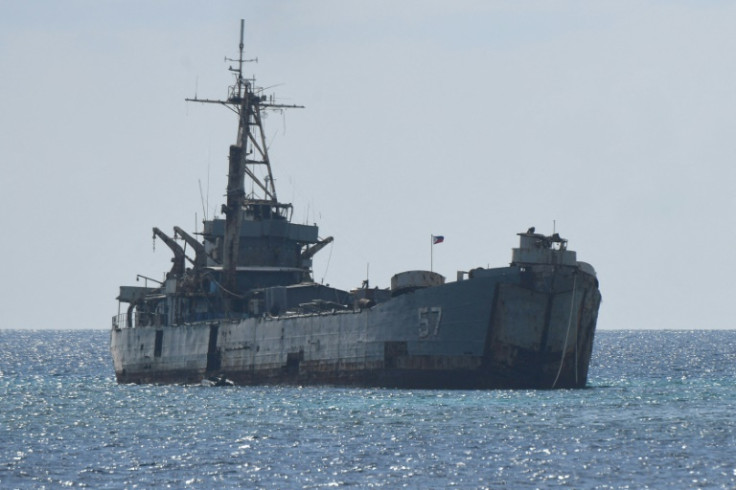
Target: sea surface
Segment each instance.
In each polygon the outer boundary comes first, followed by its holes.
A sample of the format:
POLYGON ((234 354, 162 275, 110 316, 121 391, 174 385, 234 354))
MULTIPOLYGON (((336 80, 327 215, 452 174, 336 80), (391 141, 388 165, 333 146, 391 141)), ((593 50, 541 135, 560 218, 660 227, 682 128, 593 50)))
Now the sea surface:
POLYGON ((587 390, 443 391, 334 388, 155 386, 116 385, 108 349, 109 331, 42 331, 0 330, 0 488, 92 487, 97 488, 208 488, 231 487, 260 488, 380 487, 439 488, 559 487, 588 488, 736 488, 736 331, 598 331, 587 390))

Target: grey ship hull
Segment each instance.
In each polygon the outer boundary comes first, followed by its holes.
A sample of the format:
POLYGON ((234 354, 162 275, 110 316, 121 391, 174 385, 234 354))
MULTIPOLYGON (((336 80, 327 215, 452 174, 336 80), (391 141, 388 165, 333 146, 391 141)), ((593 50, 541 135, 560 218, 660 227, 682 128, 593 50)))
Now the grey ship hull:
POLYGON ((111 348, 117 380, 122 383, 197 383, 210 376, 223 376, 238 384, 321 384, 410 388, 581 388, 586 384, 600 299, 597 278, 576 266, 528 265, 474 271, 472 278, 405 293, 369 308, 308 314, 253 317, 236 321, 221 320, 179 326, 114 328, 111 334, 111 348))

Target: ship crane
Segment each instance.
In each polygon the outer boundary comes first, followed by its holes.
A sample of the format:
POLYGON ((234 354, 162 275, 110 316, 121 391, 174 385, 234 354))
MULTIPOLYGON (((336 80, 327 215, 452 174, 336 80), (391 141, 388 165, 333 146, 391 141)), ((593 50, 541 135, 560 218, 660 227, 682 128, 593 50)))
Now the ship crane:
POLYGON ((184 251, 180 245, 173 239, 168 236, 158 228, 153 227, 154 239, 158 236, 172 251, 174 255, 172 259, 173 265, 170 271, 167 275, 167 278, 172 277, 178 277, 182 276, 185 270, 185 262, 186 256, 184 251))
POLYGON ((178 235, 189 245, 195 250, 195 258, 193 264, 197 269, 206 267, 208 254, 207 253, 204 246, 200 242, 178 226, 174 226, 175 236, 178 235))
POLYGON ((320 241, 311 247, 306 248, 301 254, 301 258, 303 262, 310 259, 326 246, 331 243, 334 239, 331 235, 323 240, 320 241))

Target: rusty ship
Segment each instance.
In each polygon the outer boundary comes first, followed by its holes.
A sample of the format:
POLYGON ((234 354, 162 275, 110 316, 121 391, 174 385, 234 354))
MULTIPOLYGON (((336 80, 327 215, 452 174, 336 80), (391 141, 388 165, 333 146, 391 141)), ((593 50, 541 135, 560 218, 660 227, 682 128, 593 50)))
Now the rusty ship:
POLYGON ((230 60, 235 79, 224 100, 193 98, 188 101, 226 105, 238 115, 237 141, 229 148, 227 189, 221 217, 203 220, 203 230, 191 234, 176 226, 170 235, 153 227, 154 237, 162 240, 171 250, 173 267, 151 286, 120 286, 117 313, 112 319, 111 354, 118 383, 198 383, 213 379, 215 384, 315 384, 403 388, 456 389, 529 388, 582 388, 586 384, 601 296, 594 267, 579 260, 559 234, 544 235, 531 228, 519 235, 519 247, 512 250, 511 265, 458 272, 454 282, 433 271, 403 271, 392 276, 390 289, 370 288, 365 280, 360 288, 343 290, 314 282, 311 268, 313 256, 333 240, 320 237, 317 226, 293 223, 291 205, 278 200, 263 128, 264 112, 299 106, 279 104, 243 75, 244 53, 242 20, 238 58, 230 60))

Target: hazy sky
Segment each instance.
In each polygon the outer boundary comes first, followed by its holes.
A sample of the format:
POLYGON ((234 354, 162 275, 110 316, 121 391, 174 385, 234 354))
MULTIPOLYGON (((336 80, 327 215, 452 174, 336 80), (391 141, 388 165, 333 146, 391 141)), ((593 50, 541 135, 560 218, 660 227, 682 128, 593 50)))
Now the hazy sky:
POLYGON ((232 79, 223 58, 236 56, 240 18, 246 18, 246 54, 259 60, 246 68, 282 102, 303 104, 307 108, 269 116, 266 123, 279 198, 295 205, 295 222, 319 223, 321 235, 336 238, 315 260, 315 279, 343 288, 359 287, 369 266, 371 286, 387 287, 394 272, 430 267, 430 234, 443 234, 446 241, 434 249, 434 269, 453 281, 457 270, 508 264, 518 233, 532 226, 551 234, 554 224, 580 258, 596 267, 603 297, 598 328, 734 328, 732 298, 736 292, 736 191, 736 3, 714 1, 475 1, 143 2, 47 1, 25 2, 0 0, 0 219, 5 235, 0 247, 4 264, 0 289, 0 328, 109 328, 119 284, 135 284, 136 273, 158 278, 170 267, 170 251, 160 240, 152 251, 152 226, 171 232, 175 224, 193 232, 206 211, 210 218, 223 201, 229 145, 235 141, 236 118, 223 107, 185 103, 185 96, 223 98, 232 79))

